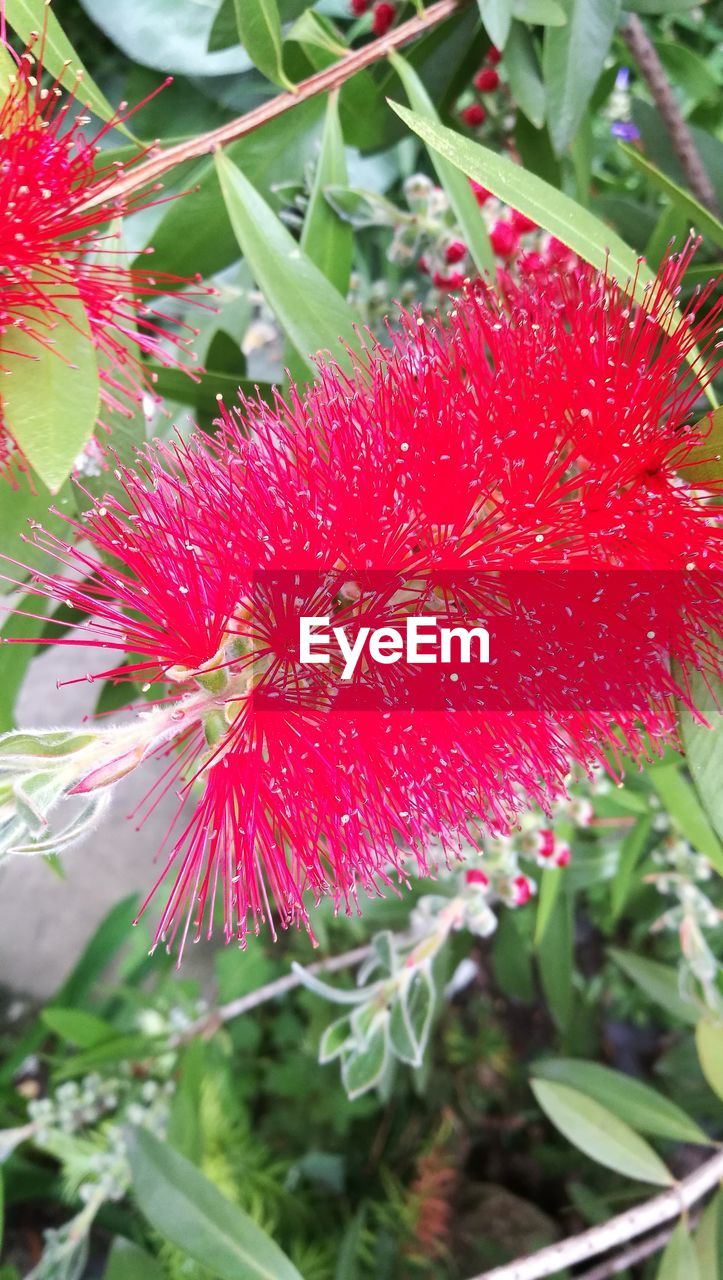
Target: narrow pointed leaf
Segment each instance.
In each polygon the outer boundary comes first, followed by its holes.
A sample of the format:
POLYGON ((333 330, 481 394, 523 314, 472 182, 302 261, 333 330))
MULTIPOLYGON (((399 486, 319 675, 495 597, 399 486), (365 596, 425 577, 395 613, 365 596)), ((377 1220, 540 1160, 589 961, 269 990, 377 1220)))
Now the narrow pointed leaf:
POLYGON ((64 300, 65 314, 49 321, 44 334, 52 344, 50 350, 27 333, 13 329, 12 352, 3 356, 3 364, 8 371, 2 382, 3 414, 8 428, 29 462, 52 493, 57 493, 70 472, 75 459, 91 435, 99 410, 99 379, 97 362, 86 313, 79 297, 64 300))
POLYGON ((509 34, 513 10, 513 0, 477 0, 481 18, 489 37, 500 50, 504 49, 509 34))
POLYGON ((615 30, 620 9, 620 0, 561 0, 567 21, 563 26, 546 27, 543 54, 543 66, 546 94, 546 113, 548 129, 558 156, 572 143, 603 67, 615 30))
MULTIPOLYGON (((488 272, 494 275, 496 265, 485 224, 480 209, 469 182, 459 168, 432 150, 431 159, 442 187, 447 195, 475 265, 480 273, 488 272)), ((439 125, 439 121, 432 100, 414 68, 396 52, 392 52, 389 59, 403 84, 411 105, 420 116, 439 125)))
POLYGON ((696 1045, 702 1070, 708 1083, 719 1098, 723 1099, 723 1022, 706 1017, 701 1020, 696 1031, 696 1045))
MULTIPOLYGON (((71 89, 76 85, 77 73, 82 72, 82 86, 77 95, 80 102, 87 106, 103 120, 108 121, 115 115, 115 111, 89 74, 69 41, 52 9, 42 0, 5 0, 5 10, 7 22, 22 40, 27 42, 33 32, 41 32, 45 28, 45 37, 43 49, 43 62, 46 69, 59 79, 66 88, 71 89)), ((128 136, 132 136, 125 127, 121 126, 123 132, 128 136)))
POLYGON ((696 1004, 683 998, 679 990, 679 977, 677 969, 612 947, 609 954, 615 962, 637 986, 656 1003, 666 1010, 671 1017, 692 1026, 697 1024, 700 1012, 696 1004))
POLYGON ((681 1219, 677 1224, 663 1253, 655 1280, 710 1280, 710 1277, 701 1277, 692 1240, 686 1222, 681 1219))
POLYGON ((682 775, 680 768, 674 764, 650 768, 649 776, 665 809, 675 820, 683 835, 697 852, 704 854, 719 873, 723 876, 723 846, 700 804, 694 790, 682 775))
POLYGON ((222 152, 216 155, 216 165, 223 196, 232 226, 242 253, 267 300, 292 343, 312 373, 317 371, 312 356, 327 349, 343 364, 347 359, 339 340, 343 339, 351 347, 359 346, 351 308, 308 257, 253 186, 222 152))
POLYGON ((129 1143, 129 1157, 136 1201, 145 1217, 154 1229, 220 1280, 302 1280, 299 1272, 269 1236, 250 1218, 224 1197, 206 1177, 188 1161, 144 1129, 132 1131, 129 1143))
POLYGON ((670 1185, 674 1178, 653 1149, 614 1113, 577 1090, 566 1085, 533 1078, 531 1085, 538 1103, 554 1126, 576 1147, 598 1163, 630 1178, 656 1185, 670 1185))
POLYGON ((657 1091, 639 1080, 595 1062, 562 1058, 545 1060, 536 1066, 537 1075, 569 1085, 592 1098, 601 1105, 610 1108, 622 1120, 637 1132, 651 1136, 707 1145, 711 1141, 701 1128, 679 1107, 657 1091))
MULTIPOLYGON (((684 214, 688 223, 693 229, 720 247, 723 247, 723 223, 686 191, 654 165, 638 150, 626 144, 620 143, 621 148, 630 161, 649 179, 651 183, 668 196, 672 204, 684 214)), ((716 273, 711 269, 711 275, 716 273)))
POLYGON ((257 68, 269 79, 286 88, 292 88, 291 83, 286 76, 283 69, 281 23, 276 0, 234 0, 237 27, 241 43, 257 68))
POLYGON ((705 718, 706 724, 699 723, 684 704, 679 707, 680 728, 686 756, 686 760, 695 788, 705 812, 719 839, 723 841, 723 788, 720 783, 723 776, 723 714, 719 708, 723 705, 723 681, 712 682, 712 690, 700 675, 694 675, 690 680, 691 695, 697 709, 705 718))
POLYGON ((709 1202, 695 1231, 694 1246, 697 1263, 702 1280, 720 1280, 723 1275, 723 1216, 721 1209, 723 1205, 723 1194, 719 1191, 709 1202))
POLYGON ((300 242, 302 250, 344 298, 348 290, 353 248, 353 233, 351 225, 340 216, 326 198, 325 191, 328 186, 347 186, 347 172, 343 137, 339 121, 338 92, 329 94, 322 144, 300 242))

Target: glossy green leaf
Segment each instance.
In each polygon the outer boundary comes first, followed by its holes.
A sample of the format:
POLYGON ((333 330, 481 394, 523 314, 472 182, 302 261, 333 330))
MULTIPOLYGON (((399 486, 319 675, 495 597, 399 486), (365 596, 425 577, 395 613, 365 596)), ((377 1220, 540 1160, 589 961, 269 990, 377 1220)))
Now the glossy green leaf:
POLYGON ((704 854, 719 873, 723 876, 723 846, 707 817, 692 786, 685 780, 679 767, 674 764, 649 768, 648 775, 665 809, 675 821, 684 836, 697 852, 704 854))
POLYGON ((675 1227, 663 1253, 656 1276, 656 1280, 710 1280, 710 1277, 701 1276, 693 1244, 687 1224, 682 1218, 675 1227))
POLYGON ((537 128, 541 128, 545 120, 545 91, 535 44, 529 31, 522 22, 514 21, 511 28, 505 53, 505 67, 514 101, 530 122, 537 128))
POLYGON ((719 1098, 723 1099, 723 1022, 715 1020, 711 1017, 705 1017, 699 1023, 696 1030, 696 1045, 699 1059, 703 1073, 708 1083, 719 1098))
POLYGON ((690 450, 685 459, 685 464, 681 472, 687 482, 705 486, 714 483, 718 486, 723 478, 723 408, 719 408, 708 413, 695 424, 695 431, 705 438, 690 450))
MULTIPOLYGON (((32 33, 42 32, 45 25, 45 35, 43 49, 43 62, 45 69, 57 77, 68 90, 76 86, 79 71, 82 76, 82 87, 78 93, 77 98, 103 120, 110 120, 116 111, 107 100, 86 69, 69 41, 52 9, 42 0, 5 0, 4 8, 8 24, 27 43, 32 33)), ((123 127, 123 132, 132 137, 127 129, 123 127)))
POLYGON ((239 246, 264 295, 290 340, 313 374, 317 370, 312 356, 322 351, 329 351, 342 363, 349 363, 339 339, 354 347, 358 345, 351 308, 307 256, 249 181, 223 153, 218 153, 216 163, 222 193, 239 246))
POLYGON ((3 381, 3 414, 8 427, 33 468, 52 493, 57 493, 70 472, 73 462, 92 434, 100 405, 98 365, 85 310, 79 298, 71 296, 63 302, 66 314, 48 320, 46 333, 51 349, 40 344, 37 339, 17 329, 13 331, 12 351, 3 356, 3 363, 8 372, 3 381))
MULTIPOLYGON (((431 158, 441 185, 445 191, 463 234, 473 260, 479 272, 494 274, 496 266, 485 224, 470 184, 458 167, 445 159, 433 149, 431 158)), ((415 69, 397 53, 392 51, 389 60, 403 84, 411 105, 419 116, 439 125, 439 121, 432 101, 415 69)))
POLYGON ((723 704, 723 684, 719 681, 710 688, 701 675, 695 674, 689 678, 691 697, 697 710, 704 716, 706 723, 702 724, 694 717, 685 705, 679 703, 679 717, 681 733, 688 767, 703 809, 719 839, 723 841, 723 787, 720 782, 723 777, 723 714, 719 709, 723 704))
POLYGON ((166 1273, 156 1259, 133 1243, 123 1238, 117 1238, 112 1245, 102 1280, 164 1280, 166 1273))
POLYGON ((247 378, 242 378, 210 368, 197 378, 191 379, 178 369, 168 369, 153 365, 150 370, 154 376, 154 388, 161 395, 180 404, 192 406, 207 415, 214 416, 218 410, 218 396, 222 397, 229 407, 237 401, 239 391, 250 397, 255 397, 257 387, 263 398, 270 400, 272 396, 272 388, 270 383, 258 383, 247 378))
POLYGON ((697 1005, 681 996, 679 988, 679 977, 677 969, 628 952, 621 951, 615 948, 610 948, 609 954, 614 961, 639 988, 657 1004, 664 1008, 671 1017, 692 1026, 697 1024, 699 1017, 699 1010, 697 1005))
POLYGON ((142 1213, 154 1229, 220 1280, 301 1280, 299 1272, 269 1236, 249 1217, 224 1197, 206 1177, 188 1161, 144 1129, 131 1131, 129 1142, 129 1159, 136 1202, 142 1213))
POLYGON ((695 1231, 694 1240, 694 1247, 701 1280, 720 1280, 723 1275, 723 1194, 719 1190, 708 1203, 695 1231))
POLYGON ((620 10, 620 0, 561 0, 568 20, 564 26, 546 27, 543 54, 543 69, 546 92, 546 115, 549 132, 558 156, 567 150, 580 126, 583 116, 603 67, 615 30, 620 10))
POLYGON ((596 1162, 630 1178, 656 1185, 670 1185, 673 1181, 672 1175, 652 1148, 614 1113, 579 1091, 566 1085, 541 1079, 532 1079, 531 1086, 538 1103, 554 1126, 576 1147, 596 1162))
POLYGON ((711 1141, 705 1133, 683 1110, 656 1090, 639 1080, 595 1062, 562 1058, 544 1060, 534 1066, 537 1076, 569 1085, 592 1098, 601 1105, 607 1107, 636 1132, 680 1142, 688 1142, 709 1145, 711 1141))
POLYGON ((634 871, 647 845, 652 825, 652 819, 647 815, 643 815, 635 823, 626 835, 621 844, 618 865, 611 886, 611 919, 613 923, 618 919, 629 896, 634 871))
POLYGON ((513 7, 513 0, 477 0, 481 19, 492 42, 502 51, 505 47, 509 33, 512 19, 513 7))
MULTIPOLYGON (((621 149, 627 157, 649 180, 652 184, 669 197, 672 204, 684 214, 691 228, 717 245, 723 248, 723 223, 691 195, 653 164, 638 150, 621 142, 621 149)), ((715 275, 715 270, 710 268, 711 276, 715 275)))
POLYGON ((344 298, 348 289, 353 249, 353 235, 351 225, 343 220, 325 197, 325 189, 330 186, 346 186, 347 172, 343 138, 339 121, 338 92, 329 95, 322 144, 300 242, 302 250, 344 298))
POLYGON ((293 87, 283 71, 281 22, 276 0, 234 0, 237 27, 241 43, 257 68, 269 79, 282 86, 289 89, 293 87))

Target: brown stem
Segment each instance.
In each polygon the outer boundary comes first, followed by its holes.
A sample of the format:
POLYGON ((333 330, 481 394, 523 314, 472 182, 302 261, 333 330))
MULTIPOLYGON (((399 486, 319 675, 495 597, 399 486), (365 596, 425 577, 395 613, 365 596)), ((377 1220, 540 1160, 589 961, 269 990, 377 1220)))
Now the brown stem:
MULTIPOLYGON (((208 1036, 224 1024, 275 998, 285 994, 301 985, 302 980, 297 973, 292 972, 216 1009, 194 1022, 179 1035, 176 1044, 186 1043, 199 1035, 208 1036)), ((305 966, 305 971, 313 975, 338 972, 358 965, 372 953, 371 944, 364 944, 352 950, 305 966)))
POLYGON ((215 129, 166 149, 157 151, 141 164, 125 173, 84 207, 89 208, 99 202, 113 201, 156 181, 167 172, 183 162, 206 155, 250 133, 309 99, 337 88, 358 72, 387 57, 389 53, 423 34, 455 13, 466 0, 438 0, 429 8, 392 30, 384 37, 351 51, 335 63, 299 83, 292 92, 284 92, 247 113, 215 129))
POLYGON ((620 32, 647 84, 692 193, 698 201, 714 214, 718 212, 714 188, 700 156, 691 132, 682 115, 677 99, 654 47, 645 30, 643 23, 637 14, 630 13, 620 32))

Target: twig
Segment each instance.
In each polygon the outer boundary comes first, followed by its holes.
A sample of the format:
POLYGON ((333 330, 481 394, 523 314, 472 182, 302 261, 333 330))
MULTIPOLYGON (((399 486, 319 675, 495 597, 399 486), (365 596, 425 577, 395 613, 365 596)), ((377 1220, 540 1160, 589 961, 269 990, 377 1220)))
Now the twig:
POLYGON ((141 164, 125 173, 113 184, 88 201, 84 208, 92 208, 95 203, 119 199, 158 179, 176 166, 189 160, 211 154, 217 149, 250 133, 309 99, 337 88, 358 72, 387 57, 393 50, 401 47, 453 15, 467 0, 438 0, 435 4, 392 30, 388 34, 346 54, 337 62, 299 83, 292 92, 283 92, 245 114, 215 129, 166 149, 157 151, 141 164))
POLYGON ((716 196, 711 180, 704 166, 691 132, 683 117, 673 89, 668 80, 655 48, 648 36, 638 14, 630 13, 620 32, 649 88, 662 121, 668 133, 674 150, 683 170, 692 194, 715 215, 718 211, 716 196))
MULTIPOLYGON (((295 973, 290 973, 219 1007, 191 1024, 174 1040, 174 1047, 188 1042, 198 1036, 209 1036, 222 1025, 279 996, 283 995, 301 985, 301 978, 295 973)), ((305 971, 313 975, 336 972, 357 966, 370 955, 373 949, 369 943, 346 952, 308 965, 305 971)))
POLYGON ((607 1280, 660 1251, 667 1245, 675 1228, 674 1224, 634 1245, 628 1247, 580 1275, 576 1280, 607 1280))
POLYGON ((720 1183, 723 1178, 723 1150, 719 1152, 690 1175, 672 1188, 636 1207, 580 1234, 542 1249, 536 1253, 475 1276, 471 1280, 538 1280, 555 1275, 578 1262, 588 1260, 628 1242, 678 1217, 720 1183))

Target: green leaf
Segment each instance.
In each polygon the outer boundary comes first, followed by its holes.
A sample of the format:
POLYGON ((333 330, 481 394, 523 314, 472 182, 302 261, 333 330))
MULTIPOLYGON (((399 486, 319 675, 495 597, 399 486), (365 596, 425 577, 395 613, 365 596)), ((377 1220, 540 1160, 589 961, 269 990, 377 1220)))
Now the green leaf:
MULTIPOLYGON (((565 25, 567 21, 567 16, 562 4, 557 0, 513 0, 513 13, 515 18, 531 25, 541 25, 558 26, 565 25)), ((508 67, 508 62, 506 57, 504 66, 508 67)))
POLYGON ((521 935, 516 912, 507 911, 502 913, 493 939, 492 961, 495 980, 501 991, 510 998, 531 1004, 535 997, 535 991, 532 967, 527 942, 521 935))
MULTIPOLYGON (((574 994, 573 981, 573 931, 572 898, 568 891, 556 894, 549 920, 537 948, 537 959, 541 983, 552 1015, 558 1027, 564 1031, 569 1024, 573 1009, 574 994)), ((565 872, 559 871, 561 877, 565 872)))
POLYGON ((27 333, 14 328, 12 350, 2 357, 7 372, 2 388, 4 418, 10 431, 34 469, 52 493, 57 493, 71 470, 74 460, 92 434, 100 404, 98 367, 87 316, 80 298, 71 296, 63 301, 66 314, 48 319, 44 335, 52 345, 49 349, 27 333))
POLYGON ((386 1022, 379 1020, 365 1042, 343 1059, 342 1066, 342 1080, 349 1100, 354 1100, 378 1085, 384 1077, 390 1056, 390 1041, 386 1022))
POLYGON ((62 1039, 81 1048, 91 1048, 113 1036, 115 1032, 111 1024, 96 1015, 84 1010, 63 1008, 52 1006, 45 1009, 41 1014, 42 1020, 48 1028, 62 1039))
POLYGON ((701 1280, 720 1280, 723 1273, 723 1244, 721 1207, 723 1203, 723 1196, 719 1190, 709 1202, 695 1231, 694 1246, 701 1280))
MULTIPOLYGON (((391 103, 394 110, 423 140, 471 178, 492 191, 498 198, 526 215, 569 247, 588 263, 602 271, 608 263, 610 272, 623 285, 634 277, 638 268, 637 258, 621 238, 604 223, 552 185, 508 159, 453 131, 411 112, 395 103, 391 103)), ((644 301, 643 286, 653 280, 650 273, 642 266, 636 297, 644 301)))
POLYGON ((658 1185, 670 1185, 674 1180, 669 1171, 652 1148, 614 1113, 577 1090, 566 1085, 533 1078, 531 1086, 539 1105, 556 1128, 576 1147, 598 1163, 635 1180, 658 1185))
POLYGON ((253 186, 222 152, 216 155, 216 165, 223 196, 238 243, 267 301, 296 349, 312 373, 317 372, 313 356, 322 351, 330 351, 340 363, 348 365, 349 361, 340 343, 341 338, 351 347, 359 346, 351 308, 310 260, 253 186))
POLYGON ((530 122, 537 128, 541 128, 545 120, 545 89, 542 78, 535 44, 529 31, 521 22, 515 21, 512 25, 505 53, 505 66, 514 101, 530 122))
POLYGON ((237 27, 241 43, 257 68, 269 79, 287 89, 292 89, 293 85, 284 74, 283 65, 281 24, 276 0, 234 0, 237 27))
POLYGON ((705 1017, 698 1024, 696 1031, 696 1046, 701 1067, 706 1080, 717 1096, 723 1100, 723 1022, 716 1021, 711 1017, 705 1017))
POLYGON ((540 883, 540 889, 536 914, 534 942, 535 947, 539 947, 549 924, 558 896, 564 878, 559 869, 549 868, 543 870, 540 883))
POLYGON ((166 1274, 158 1261, 149 1254, 128 1240, 121 1238, 116 1238, 111 1248, 106 1269, 102 1280, 163 1280, 166 1274))
POLYGON ((683 835, 697 852, 704 854, 719 873, 723 876, 723 847, 699 802, 694 790, 682 775, 680 768, 674 764, 658 767, 650 767, 648 775, 664 807, 677 824, 683 835))
POLYGON ((562 0, 567 20, 564 26, 546 28, 543 52, 543 68, 546 93, 548 128, 557 154, 561 155, 570 145, 578 129, 604 64, 615 31, 620 9, 620 0, 562 0))
POLYGON ((681 1219, 677 1224, 669 1240, 661 1259, 659 1268, 657 1272, 656 1280, 710 1280, 710 1277, 703 1277, 700 1273, 695 1252, 686 1222, 681 1219))
POLYGON ((723 407, 709 412, 695 424, 694 431, 706 438, 692 448, 686 458, 685 467, 681 469, 681 473, 688 483, 694 483, 703 486, 712 482, 720 484, 723 468, 721 461, 723 454, 723 407))
POLYGON ((338 110, 338 91, 329 94, 322 144, 300 242, 302 250, 344 298, 348 290, 353 250, 353 235, 351 226, 340 217, 325 197, 326 188, 330 186, 345 186, 347 182, 347 170, 338 110))
MULTIPOLYGON (((630 161, 649 179, 652 184, 669 197, 672 204, 683 213, 693 230, 708 238, 719 247, 723 247, 723 223, 686 191, 654 165, 638 150, 620 142, 621 149, 630 161)), ((711 267, 710 276, 716 275, 711 267)))
POLYGON ((536 1074, 548 1080, 558 1081, 578 1090, 614 1112, 624 1122, 637 1132, 674 1141, 710 1145, 711 1140, 699 1126, 679 1107, 650 1086, 623 1073, 597 1063, 574 1059, 546 1059, 535 1065, 536 1074))
POLYGON ((154 1229, 220 1280, 302 1280, 300 1274, 271 1238, 244 1213, 225 1198, 209 1180, 187 1160, 162 1143, 145 1129, 134 1129, 128 1143, 133 1187, 138 1207, 154 1229))
POLYGON ((82 7, 90 18, 127 57, 143 66, 178 75, 206 77, 237 74, 249 70, 252 65, 249 55, 238 47, 214 53, 208 52, 208 43, 215 16, 216 3, 200 3, 196 0, 123 0, 122 4, 110 3, 106 0, 81 0, 82 7))
MULTIPOLYGON (((5 12, 8 24, 27 43, 32 33, 42 31, 45 25, 45 35, 43 47, 43 66, 50 72, 68 89, 76 88, 78 71, 82 73, 82 85, 77 94, 78 101, 87 106, 101 119, 108 121, 115 115, 115 111, 89 74, 64 33, 59 22, 51 8, 42 0, 5 0, 5 12)), ((120 126, 127 137, 133 137, 124 126, 120 126)))
POLYGON ((494 44, 502 51, 505 47, 509 33, 512 19, 513 7, 513 0, 477 0, 481 18, 487 32, 494 44))
POLYGON ((679 704, 679 716, 682 738, 689 770, 704 810, 719 838, 723 841, 723 789, 720 784, 723 773, 723 713, 718 709, 723 703, 723 684, 719 681, 714 683, 711 689, 700 674, 695 673, 689 680, 691 697, 697 709, 705 718, 706 724, 699 723, 684 704, 679 704))
MULTIPOLYGON (((485 224, 470 184, 457 167, 433 151, 431 158, 441 185, 446 193, 476 267, 481 274, 489 273, 494 276, 496 266, 485 224)), ((439 125, 439 121, 432 101, 415 69, 398 54, 392 50, 389 60, 403 84, 411 105, 420 117, 439 125)))
POLYGON ((655 1002, 663 1007, 671 1017, 692 1026, 698 1024, 699 1010, 697 1005, 681 996, 679 988, 679 977, 677 969, 615 948, 610 948, 609 953, 613 960, 639 988, 655 1002))
POLYGON ((253 399, 258 388, 263 398, 270 400, 273 394, 271 384, 257 382, 212 369, 205 370, 197 379, 191 379, 178 369, 168 369, 153 365, 154 388, 161 395, 180 404, 193 406, 205 415, 214 416, 218 413, 218 395, 222 396, 228 405, 233 405, 237 400, 239 391, 253 399))
POLYGON ((687 11, 698 6, 700 0, 626 0, 626 8, 643 15, 660 15, 687 11))
MULTIPOLYGON (((2 680, 0 684, 0 734, 14 726, 14 706, 29 665, 35 654, 35 646, 31 643, 16 643, 11 645, 6 644, 2 651, 2 680)), ((0 631, 0 644, 9 640, 29 641, 41 635, 44 625, 44 617, 49 605, 48 598, 27 593, 18 603, 15 612, 9 617, 0 631), (26 614, 35 616, 22 616, 26 614)))
POLYGON ((633 874, 646 847, 652 826, 652 820, 647 814, 636 820, 634 825, 628 832, 621 844, 619 861, 611 887, 611 919, 613 924, 618 919, 628 898, 633 874))

